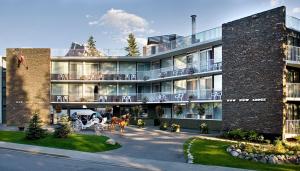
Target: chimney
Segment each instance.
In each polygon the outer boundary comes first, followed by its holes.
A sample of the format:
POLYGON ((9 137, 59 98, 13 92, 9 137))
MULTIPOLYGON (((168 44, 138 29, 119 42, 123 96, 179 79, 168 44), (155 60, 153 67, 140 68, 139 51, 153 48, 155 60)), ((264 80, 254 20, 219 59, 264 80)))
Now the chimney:
POLYGON ((196 33, 196 15, 191 15, 192 21, 192 35, 195 35, 196 33))

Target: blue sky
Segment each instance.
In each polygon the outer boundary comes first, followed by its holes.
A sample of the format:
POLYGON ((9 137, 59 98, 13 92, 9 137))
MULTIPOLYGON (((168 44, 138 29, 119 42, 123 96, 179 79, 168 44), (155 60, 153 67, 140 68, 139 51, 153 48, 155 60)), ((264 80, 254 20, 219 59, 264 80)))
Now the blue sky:
POLYGON ((5 48, 14 47, 48 47, 56 49, 68 49, 72 41, 83 43, 87 40, 90 35, 94 35, 98 48, 111 49, 122 49, 126 44, 126 37, 129 32, 134 32, 140 44, 144 43, 147 37, 162 34, 170 34, 175 33, 181 35, 189 35, 191 32, 191 23, 190 14, 197 14, 197 32, 205 30, 219 26, 223 23, 282 5, 287 6, 287 14, 300 18, 300 0, 196 0, 0 0, 0 56, 5 48))

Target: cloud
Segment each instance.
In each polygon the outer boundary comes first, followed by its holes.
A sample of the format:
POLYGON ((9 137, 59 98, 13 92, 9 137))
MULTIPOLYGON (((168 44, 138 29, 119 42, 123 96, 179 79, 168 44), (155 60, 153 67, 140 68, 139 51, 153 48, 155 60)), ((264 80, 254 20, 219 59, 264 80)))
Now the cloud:
POLYGON ((300 13, 300 7, 297 7, 292 9, 292 13, 300 13))
POLYGON ((93 26, 100 26, 105 27, 110 29, 111 34, 115 35, 114 36, 114 40, 124 42, 126 42, 127 37, 129 33, 131 33, 135 34, 137 43, 143 45, 145 45, 146 41, 145 37, 149 34, 155 33, 156 31, 155 30, 150 28, 150 23, 151 25, 154 21, 149 22, 144 18, 135 14, 127 12, 123 10, 119 9, 113 9, 113 8, 109 10, 99 18, 95 20, 89 21, 88 25, 93 26))
POLYGON ((286 0, 270 0, 270 3, 272 7, 281 6, 279 5, 284 5, 285 1, 286 0))

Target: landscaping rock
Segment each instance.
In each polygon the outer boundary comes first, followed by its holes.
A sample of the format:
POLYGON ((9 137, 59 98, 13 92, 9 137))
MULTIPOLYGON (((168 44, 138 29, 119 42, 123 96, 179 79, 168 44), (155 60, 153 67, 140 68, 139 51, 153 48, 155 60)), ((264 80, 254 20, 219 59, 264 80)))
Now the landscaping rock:
POLYGON ((112 139, 108 139, 106 142, 106 144, 115 145, 116 143, 116 141, 112 139))
POLYGON ((267 163, 267 161, 263 156, 259 161, 262 163, 267 163))
POLYGON ((268 163, 273 164, 277 164, 278 162, 278 158, 277 157, 273 155, 274 156, 270 156, 268 160, 268 163))
POLYGON ((239 153, 241 153, 241 149, 237 149, 235 150, 239 153))
POLYGON ((232 156, 236 157, 240 155, 239 154, 238 152, 233 150, 233 151, 230 152, 232 156))

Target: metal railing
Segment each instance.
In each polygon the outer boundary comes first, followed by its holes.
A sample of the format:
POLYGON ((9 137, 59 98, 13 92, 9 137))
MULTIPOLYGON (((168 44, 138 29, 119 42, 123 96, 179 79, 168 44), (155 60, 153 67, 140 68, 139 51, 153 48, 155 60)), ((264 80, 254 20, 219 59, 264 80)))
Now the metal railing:
POLYGON ((287 83, 287 97, 294 98, 300 98, 300 83, 287 83))
POLYGON ((69 57, 78 56, 82 57, 87 56, 95 57, 116 56, 126 56, 127 54, 128 53, 124 50, 126 49, 108 49, 104 48, 100 49, 97 49, 97 52, 90 52, 86 50, 88 49, 60 49, 55 48, 51 49, 51 56, 67 56, 65 57, 71 56, 69 57))
POLYGON ((213 71, 218 71, 222 69, 222 64, 223 63, 220 62, 216 63, 209 63, 206 65, 201 65, 200 67, 196 64, 192 66, 177 67, 173 66, 157 69, 145 71, 138 71, 134 72, 128 71, 107 71, 105 72, 99 71, 88 74, 83 74, 75 72, 65 73, 56 73, 51 74, 51 80, 142 80, 161 79, 171 77, 187 75, 202 73, 213 71))
POLYGON ((286 127, 285 131, 286 130, 285 132, 288 134, 300 134, 300 120, 286 120, 286 127))
POLYGON ((153 55, 160 53, 165 52, 176 49, 189 47, 190 46, 194 44, 202 44, 222 39, 222 27, 219 27, 197 33, 195 35, 191 35, 186 37, 180 37, 175 40, 165 43, 158 44, 154 45, 145 46, 144 49, 144 56, 148 56, 153 55))
POLYGON ((287 60, 295 61, 300 62, 300 47, 292 46, 288 46, 287 60))
POLYGON ((295 17, 289 16, 287 14, 286 19, 286 27, 291 28, 289 29, 293 29, 299 31, 300 31, 300 19, 299 19, 295 17))
POLYGON ((209 89, 204 89, 206 90, 195 91, 197 90, 192 90, 180 91, 175 93, 169 92, 146 93, 121 93, 117 95, 115 94, 104 94, 97 95, 99 94, 90 95, 92 94, 86 95, 79 94, 57 95, 51 95, 51 101, 54 102, 126 102, 124 103, 133 102, 170 102, 168 101, 177 102, 195 101, 200 100, 221 100, 222 96, 222 91, 216 91, 209 89))

